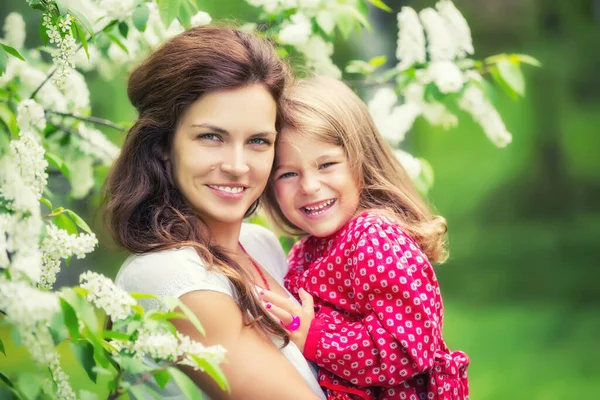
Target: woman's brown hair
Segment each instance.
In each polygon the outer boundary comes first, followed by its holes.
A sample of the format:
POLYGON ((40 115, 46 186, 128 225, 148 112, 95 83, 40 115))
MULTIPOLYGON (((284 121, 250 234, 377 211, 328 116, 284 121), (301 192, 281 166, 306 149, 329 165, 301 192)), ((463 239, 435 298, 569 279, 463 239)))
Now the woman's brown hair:
MULTIPOLYGON (((229 27, 205 26, 188 30, 166 42, 133 71, 128 81, 128 97, 140 116, 128 132, 120 154, 112 168, 105 184, 105 207, 108 229, 116 243, 133 253, 145 253, 191 245, 210 268, 217 268, 227 276, 236 292, 243 316, 250 314, 253 318, 249 323, 255 324, 267 334, 278 336, 289 342, 289 337, 284 329, 269 317, 259 301, 252 293, 249 276, 228 254, 225 249, 210 242, 210 230, 173 183, 165 160, 170 151, 175 131, 181 117, 191 104, 206 93, 237 88, 253 84, 261 84, 268 90, 278 105, 288 78, 288 68, 279 58, 271 44, 255 36, 229 27)), ((249 215, 258 207, 256 202, 245 214, 249 215)), ((277 128, 281 122, 278 114, 277 128)))
MULTIPOLYGON (((378 131, 365 104, 348 86, 332 78, 314 77, 299 82, 287 91, 282 102, 284 121, 283 134, 304 135, 312 140, 342 147, 346 154, 361 191, 358 210, 371 210, 376 209, 385 211, 399 222, 403 228, 419 245, 432 262, 443 262, 447 256, 445 241, 447 226, 444 218, 432 214, 427 204, 418 193, 408 175, 378 131)), ((263 195, 263 203, 267 213, 278 227, 286 233, 294 235, 305 234, 286 218, 277 202, 271 178, 263 195)))

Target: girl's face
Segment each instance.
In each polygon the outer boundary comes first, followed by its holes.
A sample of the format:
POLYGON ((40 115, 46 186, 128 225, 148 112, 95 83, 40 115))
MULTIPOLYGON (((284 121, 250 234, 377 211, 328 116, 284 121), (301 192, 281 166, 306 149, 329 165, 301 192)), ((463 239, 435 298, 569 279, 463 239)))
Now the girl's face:
POLYGON ((196 100, 182 116, 174 136, 169 159, 175 184, 187 200, 210 227, 214 229, 220 224, 240 223, 246 212, 263 191, 270 175, 274 157, 276 104, 271 95, 264 86, 257 84, 235 89, 211 92, 196 100))
POLYGON ((277 143, 277 153, 275 170, 273 175, 275 192, 280 208, 289 221, 299 228, 311 235, 319 237, 327 237, 337 232, 353 217, 358 208, 360 191, 357 179, 353 176, 345 152, 341 147, 312 140, 286 129, 277 143))

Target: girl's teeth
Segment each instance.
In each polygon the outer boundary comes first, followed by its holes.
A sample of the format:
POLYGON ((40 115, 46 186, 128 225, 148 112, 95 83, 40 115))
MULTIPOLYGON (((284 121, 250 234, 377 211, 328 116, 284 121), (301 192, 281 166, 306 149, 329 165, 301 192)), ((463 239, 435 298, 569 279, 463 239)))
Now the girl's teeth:
POLYGON ((304 207, 304 208, 308 214, 309 213, 313 215, 317 215, 325 211, 324 208, 329 206, 330 205, 334 202, 334 199, 331 199, 320 205, 316 207, 304 207))

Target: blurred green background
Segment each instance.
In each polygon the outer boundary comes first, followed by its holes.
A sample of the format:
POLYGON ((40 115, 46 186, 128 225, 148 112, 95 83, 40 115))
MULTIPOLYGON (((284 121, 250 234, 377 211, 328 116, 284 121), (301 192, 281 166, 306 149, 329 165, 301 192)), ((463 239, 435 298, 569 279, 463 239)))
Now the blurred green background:
MULTIPOLYGON (((528 86, 525 100, 515 102, 499 94, 498 107, 514 140, 506 149, 497 149, 467 116, 461 116, 460 127, 446 132, 419 119, 403 146, 412 154, 427 159, 434 168, 436 181, 429 197, 439 213, 449 220, 450 260, 437 268, 446 305, 445 336, 450 348, 465 350, 470 356, 471 398, 476 400, 597 398, 600 389, 600 302, 598 258, 595 253, 600 237, 600 134, 600 81, 600 0, 454 0, 471 26, 477 59, 501 52, 527 53, 541 60, 542 69, 525 68, 528 86)), ((387 0, 394 13, 371 9, 372 32, 356 33, 349 41, 337 43, 334 60, 342 67, 351 59, 366 59, 386 53, 391 63, 395 58, 396 14, 404 4, 419 10, 435 4, 434 0, 387 0)), ((58 285, 75 285, 79 274, 90 268, 114 278, 125 254, 112 247, 101 226, 94 197, 71 205, 89 218, 103 245, 80 263, 75 261, 59 275, 58 285)), ((126 73, 109 83, 89 74, 93 114, 116 121, 131 121, 135 115, 126 98, 126 73)), ((199 4, 216 19, 254 20, 257 12, 241 0, 199 0, 199 4)), ((0 21, 11 11, 20 11, 28 24, 27 47, 39 44, 37 29, 40 13, 29 9, 23 0, 0 1, 0 21)), ((9 359, 0 355, 0 369, 8 365, 12 370, 30 368, 18 359, 19 350, 7 348, 9 359)), ((66 183, 53 180, 51 188, 59 193, 66 183)), ((118 144, 124 139, 111 130, 104 130, 118 144)), ((86 379, 83 375, 72 380, 86 379)))

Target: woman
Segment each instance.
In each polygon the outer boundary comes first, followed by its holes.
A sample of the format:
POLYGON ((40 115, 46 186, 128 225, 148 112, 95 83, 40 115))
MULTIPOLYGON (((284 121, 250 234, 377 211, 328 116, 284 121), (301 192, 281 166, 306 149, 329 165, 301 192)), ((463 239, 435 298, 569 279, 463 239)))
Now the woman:
MULTIPOLYGON (((188 321, 172 320, 178 331, 206 345, 221 344, 227 349, 227 363, 222 365, 232 393, 224 393, 206 374, 183 369, 209 397, 216 399, 313 399, 324 398, 312 370, 281 326, 268 315, 255 294, 255 283, 289 297, 280 283, 287 269, 285 256, 276 238, 268 231, 257 226, 242 224, 242 220, 256 209, 258 199, 268 181, 274 158, 274 142, 280 122, 278 105, 287 79, 287 70, 270 45, 251 35, 230 28, 200 27, 185 32, 167 42, 134 71, 129 79, 128 94, 139 115, 107 180, 107 209, 111 233, 115 241, 133 253, 121 268, 115 282, 127 291, 177 297, 196 314, 206 330, 206 337, 201 336, 188 321)), ((163 398, 184 398, 173 384, 163 390, 155 388, 163 398)), ((158 302, 141 303, 148 309, 160 307, 158 302)))

